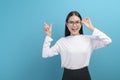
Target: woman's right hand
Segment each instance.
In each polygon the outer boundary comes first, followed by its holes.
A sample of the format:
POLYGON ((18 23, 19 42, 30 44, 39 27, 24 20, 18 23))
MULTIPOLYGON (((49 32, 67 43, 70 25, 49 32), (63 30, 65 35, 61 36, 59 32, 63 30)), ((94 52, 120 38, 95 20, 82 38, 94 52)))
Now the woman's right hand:
POLYGON ((45 32, 47 36, 51 37, 52 35, 52 24, 48 25, 47 23, 44 23, 44 32, 45 32))

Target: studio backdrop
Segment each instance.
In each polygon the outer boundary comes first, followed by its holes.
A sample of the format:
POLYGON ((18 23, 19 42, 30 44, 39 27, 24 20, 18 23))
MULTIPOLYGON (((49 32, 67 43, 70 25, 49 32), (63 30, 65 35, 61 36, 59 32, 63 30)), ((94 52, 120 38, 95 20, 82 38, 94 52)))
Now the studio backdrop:
MULTIPOLYGON (((54 40, 51 45, 54 45, 57 40, 61 37, 64 36, 65 22, 66 17, 69 12, 75 10, 79 12, 83 18, 89 17, 91 19, 94 26, 107 34, 112 40, 112 44, 109 46, 102 49, 96 50, 91 57, 89 68, 92 79, 93 80, 120 80, 120 50, 119 52, 120 46, 120 37, 119 39, 120 33, 120 8, 119 10, 120 5, 120 1, 118 0, 0 0, 0 80, 61 80, 63 72, 63 70, 61 67, 60 55, 49 58, 46 59, 42 58, 42 49, 43 43, 45 36, 45 34, 43 30, 44 22, 48 23, 53 25, 52 36, 54 40)), ((84 27, 83 26, 84 34, 88 34, 91 35, 92 33, 84 27)))

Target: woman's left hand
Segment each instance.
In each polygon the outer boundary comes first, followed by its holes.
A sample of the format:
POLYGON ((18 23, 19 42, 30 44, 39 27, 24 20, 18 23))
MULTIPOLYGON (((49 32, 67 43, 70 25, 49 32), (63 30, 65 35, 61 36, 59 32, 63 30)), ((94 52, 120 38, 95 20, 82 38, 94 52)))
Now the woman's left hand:
POLYGON ((89 30, 94 31, 94 28, 92 24, 90 19, 88 18, 86 18, 82 20, 82 22, 89 30))

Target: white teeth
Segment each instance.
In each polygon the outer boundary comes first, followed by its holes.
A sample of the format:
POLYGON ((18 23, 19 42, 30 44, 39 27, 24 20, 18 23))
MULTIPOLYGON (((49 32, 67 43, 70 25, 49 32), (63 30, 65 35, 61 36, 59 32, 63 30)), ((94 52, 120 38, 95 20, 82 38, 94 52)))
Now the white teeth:
POLYGON ((79 28, 76 28, 72 30, 77 30, 79 28))

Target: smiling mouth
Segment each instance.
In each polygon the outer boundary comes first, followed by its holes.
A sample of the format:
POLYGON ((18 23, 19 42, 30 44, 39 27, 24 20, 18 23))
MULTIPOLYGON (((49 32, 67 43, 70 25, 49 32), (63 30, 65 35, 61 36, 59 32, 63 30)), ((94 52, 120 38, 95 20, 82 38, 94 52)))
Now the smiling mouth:
POLYGON ((72 31, 77 31, 79 29, 77 28, 72 28, 72 31))

